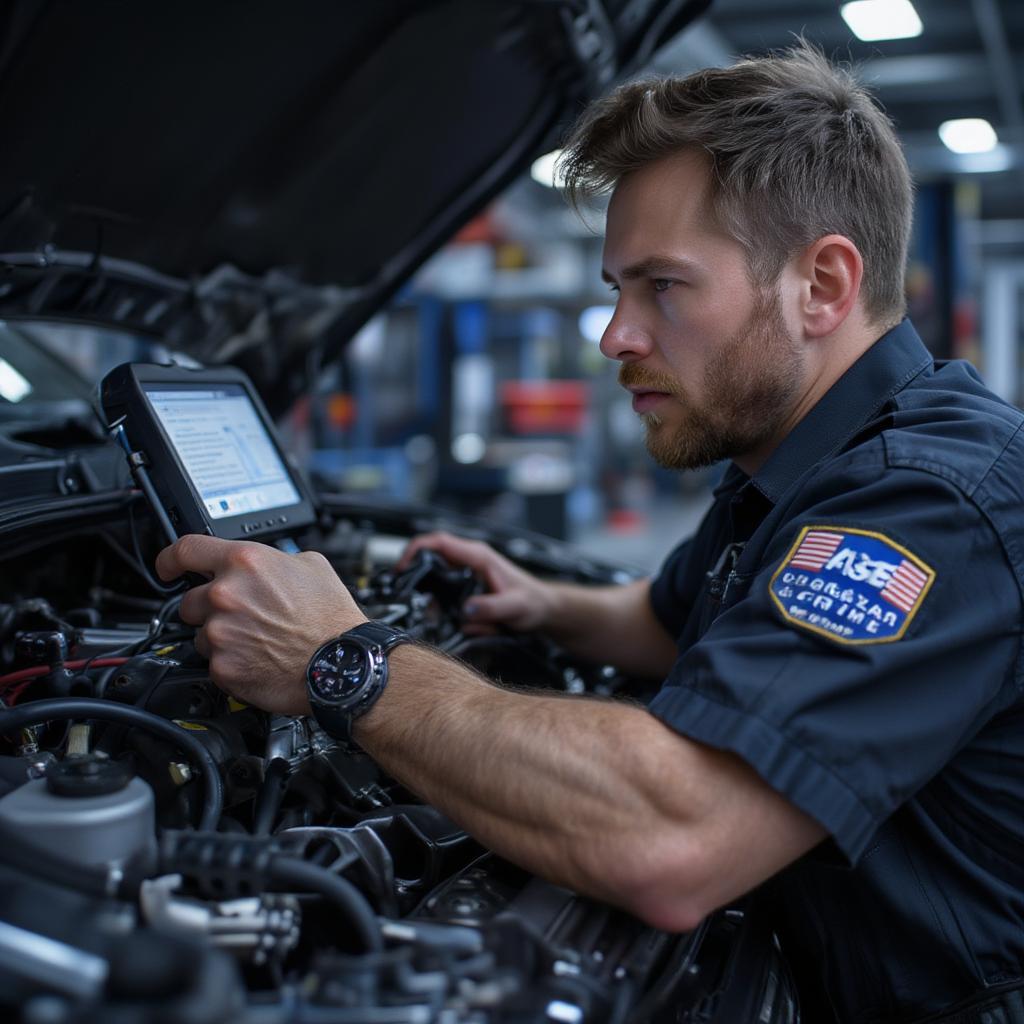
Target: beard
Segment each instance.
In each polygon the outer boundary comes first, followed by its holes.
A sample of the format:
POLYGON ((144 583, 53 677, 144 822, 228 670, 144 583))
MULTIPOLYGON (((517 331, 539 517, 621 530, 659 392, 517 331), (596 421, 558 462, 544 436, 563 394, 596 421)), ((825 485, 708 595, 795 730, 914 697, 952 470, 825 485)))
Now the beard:
POLYGON ((770 289, 761 292, 746 323, 721 346, 705 368, 699 401, 688 396, 675 376, 648 370, 636 364, 623 364, 619 371, 619 384, 665 392, 672 397, 680 414, 669 419, 652 413, 641 416, 646 429, 645 441, 649 454, 663 468, 676 470, 701 468, 722 460, 739 458, 771 442, 776 437, 799 392, 802 375, 802 354, 786 328, 777 291, 770 289))

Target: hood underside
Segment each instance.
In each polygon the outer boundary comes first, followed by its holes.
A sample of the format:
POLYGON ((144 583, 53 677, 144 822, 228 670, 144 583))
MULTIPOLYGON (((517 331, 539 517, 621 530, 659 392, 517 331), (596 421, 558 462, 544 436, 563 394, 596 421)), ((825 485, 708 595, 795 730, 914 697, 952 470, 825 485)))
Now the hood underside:
POLYGON ((564 132, 584 103, 641 62, 705 8, 710 0, 303 0, 298 4, 186 0, 173 4, 25 0, 7 3, 0 18, 0 132, 5 148, 0 174, 0 316, 85 320, 150 333, 206 362, 235 361, 251 372, 274 407, 281 408, 300 389, 311 366, 329 360, 430 254, 564 132))

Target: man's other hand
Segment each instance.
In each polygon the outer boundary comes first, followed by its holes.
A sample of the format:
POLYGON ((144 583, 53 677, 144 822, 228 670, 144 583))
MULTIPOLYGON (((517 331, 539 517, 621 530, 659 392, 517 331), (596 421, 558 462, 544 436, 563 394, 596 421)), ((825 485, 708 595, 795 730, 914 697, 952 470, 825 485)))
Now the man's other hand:
POLYGON ((518 567, 484 542, 463 539, 445 532, 434 532, 414 537, 405 550, 396 568, 405 569, 419 550, 428 549, 438 553, 454 566, 471 568, 490 592, 471 596, 462 610, 465 618, 464 632, 468 634, 493 631, 494 626, 500 625, 519 631, 543 629, 550 624, 554 610, 555 596, 551 586, 518 567))
POLYGON ((225 691, 240 700, 272 712, 297 715, 310 713, 305 688, 305 669, 312 654, 323 643, 366 619, 329 563, 319 553, 286 554, 260 543, 187 535, 159 553, 156 570, 164 580, 176 579, 189 571, 209 576, 210 582, 186 592, 179 613, 183 622, 199 627, 195 641, 197 651, 209 660, 210 678, 225 691))

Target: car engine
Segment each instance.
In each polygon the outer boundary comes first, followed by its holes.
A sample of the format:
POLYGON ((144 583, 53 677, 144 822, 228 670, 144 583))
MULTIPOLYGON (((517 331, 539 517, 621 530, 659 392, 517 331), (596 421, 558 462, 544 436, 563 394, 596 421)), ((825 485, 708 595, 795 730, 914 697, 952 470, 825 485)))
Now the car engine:
MULTIPOLYGON (((621 912, 547 883, 504 861, 387 775, 367 756, 344 751, 309 719, 279 717, 239 704, 214 687, 177 612, 181 594, 162 591, 147 567, 159 546, 139 494, 128 488, 79 493, 69 472, 53 496, 0 509, 0 737, 0 1016, 33 1024, 377 1022, 777 1022, 798 1020, 792 986, 769 932, 740 907, 720 911, 688 935, 662 934, 621 912)), ((319 526, 299 542, 325 553, 369 616, 390 622, 477 668, 499 684, 644 700, 645 686, 606 667, 576 663, 540 636, 465 636, 458 611, 477 585, 472 575, 424 552, 403 572, 394 566, 408 536, 441 526, 484 538, 529 570, 570 580, 608 582, 629 577, 544 538, 443 517, 437 512, 369 505, 323 496, 319 526)))

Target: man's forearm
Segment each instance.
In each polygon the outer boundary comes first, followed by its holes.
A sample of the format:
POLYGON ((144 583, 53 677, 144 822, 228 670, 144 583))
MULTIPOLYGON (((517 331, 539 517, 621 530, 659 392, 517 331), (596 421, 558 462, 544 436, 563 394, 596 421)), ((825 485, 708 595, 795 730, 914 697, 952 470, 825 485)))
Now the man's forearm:
MULTIPOLYGON (((678 739, 640 708, 610 702, 523 693, 496 688, 462 666, 426 649, 402 646, 390 656, 394 676, 379 705, 357 724, 356 738, 392 775, 465 827, 486 846, 552 881, 635 910, 636 879, 659 876, 656 863, 645 871, 637 858, 662 856, 654 837, 669 841, 668 822, 678 815, 686 780, 682 778, 667 802, 651 784, 653 763, 678 755, 678 739), (664 748, 658 752, 659 732, 663 734, 664 748)), ((676 842, 685 843, 685 825, 681 819, 676 842)))
POLYGON ((649 598, 649 581, 641 580, 630 584, 598 587, 556 583, 549 583, 551 612, 545 632, 572 653, 596 662, 607 662, 631 674, 661 679, 666 676, 677 655, 676 646, 654 615, 649 598))
POLYGON ((622 907, 658 927, 673 931, 693 927, 706 913, 745 892, 820 841, 823 829, 770 788, 739 758, 683 738, 640 707, 609 701, 501 690, 431 649, 404 644, 391 653, 392 677, 378 704, 356 723, 356 739, 390 773, 463 826, 489 848, 549 880, 622 907))

